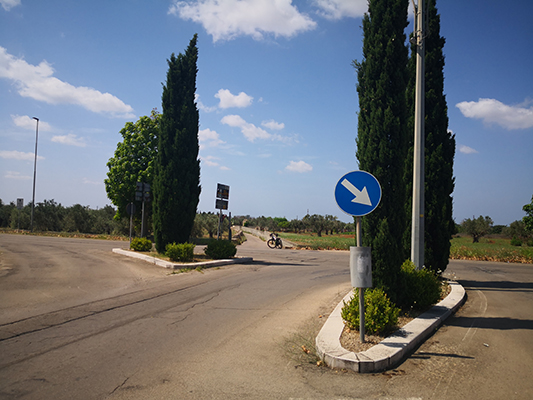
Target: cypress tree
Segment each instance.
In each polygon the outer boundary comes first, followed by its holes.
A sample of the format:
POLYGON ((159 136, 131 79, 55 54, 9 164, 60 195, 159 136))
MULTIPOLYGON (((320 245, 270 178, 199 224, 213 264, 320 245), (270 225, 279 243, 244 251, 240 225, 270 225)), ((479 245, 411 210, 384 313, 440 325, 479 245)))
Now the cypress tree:
POLYGON ((199 146, 198 138, 199 122, 199 115, 195 100, 198 50, 197 45, 197 35, 195 34, 184 54, 180 54, 176 57, 173 53, 168 61, 168 68, 166 84, 163 88, 162 101, 162 113, 153 187, 153 211, 154 233, 156 247, 159 252, 164 252, 167 244, 175 242, 184 243, 188 241, 193 225, 200 194, 200 162, 198 158, 199 146))
POLYGON ((362 217, 363 245, 372 247, 373 282, 375 287, 382 287, 394 301, 397 296, 399 270, 406 256, 402 241, 406 223, 404 171, 407 148, 407 116, 406 99, 408 50, 404 31, 407 25, 408 0, 370 0, 368 12, 363 19, 363 28, 364 34, 362 63, 354 62, 358 77, 357 91, 359 96, 358 135, 356 140, 357 148, 356 154, 360 169, 371 173, 378 179, 382 188, 382 198, 379 206, 369 215, 362 217))
MULTIPOLYGON (((440 18, 436 6, 436 0, 428 0, 427 12, 428 23, 425 41, 425 212, 424 255, 425 267, 439 273, 443 272, 447 267, 450 250, 450 240, 455 227, 452 215, 453 200, 451 195, 454 189, 453 164, 455 152, 455 136, 448 131, 447 103, 444 93, 444 61, 443 48, 446 40, 440 36, 440 18)), ((413 44, 409 64, 409 83, 407 92, 407 102, 410 107, 409 128, 409 154, 406 169, 406 186, 412 194, 412 177, 414 117, 414 102, 416 79, 416 51, 413 44)), ((410 249, 411 219, 408 220, 404 243, 406 249, 410 249)), ((406 211, 411 215, 412 198, 408 195, 406 205, 406 211)))

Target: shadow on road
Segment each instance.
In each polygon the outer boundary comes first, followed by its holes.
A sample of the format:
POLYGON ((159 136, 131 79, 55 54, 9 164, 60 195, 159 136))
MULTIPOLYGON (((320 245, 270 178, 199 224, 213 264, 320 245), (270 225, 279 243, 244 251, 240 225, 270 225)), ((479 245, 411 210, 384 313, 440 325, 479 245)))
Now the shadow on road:
POLYGON ((474 359, 474 357, 468 356, 464 356, 456 354, 445 353, 423 352, 419 352, 409 357, 412 359, 429 359, 432 357, 445 357, 450 358, 469 359, 474 359))
POLYGON ((464 280, 460 280, 460 283, 466 288, 474 288, 478 289, 498 291, 498 290, 503 291, 507 290, 520 291, 528 292, 533 291, 533 282, 522 282, 500 281, 482 281, 464 280))
POLYGON ((454 317, 447 321, 446 325, 468 328, 473 327, 483 329, 510 330, 519 329, 524 329, 533 330, 533 320, 518 319, 505 317, 471 317, 457 316, 459 317, 454 317))

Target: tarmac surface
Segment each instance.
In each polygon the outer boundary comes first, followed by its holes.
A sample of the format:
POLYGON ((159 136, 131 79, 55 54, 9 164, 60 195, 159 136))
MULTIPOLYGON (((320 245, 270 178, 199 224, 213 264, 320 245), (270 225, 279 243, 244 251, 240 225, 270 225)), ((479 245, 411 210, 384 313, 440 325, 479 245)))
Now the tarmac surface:
POLYGON ((451 260, 445 275, 465 287, 468 300, 406 358, 398 365, 382 372, 357 373, 350 369, 317 366, 314 342, 328 317, 350 289, 347 252, 279 249, 269 249, 263 241, 252 237, 238 248, 238 257, 253 257, 253 262, 205 269, 178 274, 146 262, 112 253, 112 248, 128 246, 123 242, 8 235, 0 236, 0 399, 114 399, 215 399, 238 398, 276 399, 385 399, 532 399, 533 393, 533 265, 451 260))
MULTIPOLYGON (((436 305, 385 339, 380 343, 365 351, 356 353, 344 349, 340 343, 340 339, 344 326, 341 314, 342 305, 354 296, 351 290, 336 307, 330 315, 316 338, 316 350, 318 355, 329 367, 350 369, 356 372, 367 373, 376 372, 390 369, 398 365, 408 356, 425 340, 429 337, 463 304, 466 299, 466 293, 463 287, 457 282, 450 282, 451 290, 448 296, 436 305)), ((208 267, 253 262, 253 257, 239 257, 231 259, 185 264, 177 264, 165 261, 130 251, 116 248, 112 251, 118 254, 143 260, 165 268, 208 267)), ((248 228, 245 232, 266 241, 269 237, 269 232, 262 232, 248 228)), ((290 249, 294 246, 291 242, 290 249)))

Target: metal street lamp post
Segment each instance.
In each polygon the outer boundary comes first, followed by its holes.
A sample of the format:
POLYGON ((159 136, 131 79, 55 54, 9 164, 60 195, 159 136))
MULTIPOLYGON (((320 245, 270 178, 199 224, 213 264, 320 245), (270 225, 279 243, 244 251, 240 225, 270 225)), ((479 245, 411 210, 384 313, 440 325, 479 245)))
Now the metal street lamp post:
POLYGON ((415 265, 417 269, 421 269, 424 265, 424 204, 425 198, 424 187, 425 183, 424 164, 425 153, 424 155, 425 139, 424 122, 425 112, 424 108, 425 96, 424 78, 425 70, 425 17, 424 2, 427 0, 418 0, 416 7, 413 0, 413 5, 415 9, 415 34, 414 38, 416 45, 416 78, 415 101, 414 151, 413 170, 412 230, 411 243, 411 260, 415 265))
POLYGON ((35 196, 36 174, 37 153, 38 135, 38 131, 39 119, 36 117, 32 117, 37 121, 36 126, 36 134, 35 151, 34 166, 33 187, 32 207, 31 212, 31 232, 33 232, 34 211, 35 203, 35 196))

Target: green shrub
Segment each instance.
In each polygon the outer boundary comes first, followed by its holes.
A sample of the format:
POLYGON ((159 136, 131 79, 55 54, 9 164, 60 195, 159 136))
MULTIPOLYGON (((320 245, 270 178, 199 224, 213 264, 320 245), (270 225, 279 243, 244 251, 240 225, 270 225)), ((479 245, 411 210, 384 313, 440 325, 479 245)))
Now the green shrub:
MULTIPOLYGON (((365 332, 369 334, 384 334, 390 332, 397 326, 400 309, 395 306, 390 300, 381 288, 365 289, 364 299, 365 305, 365 332)), ((344 302, 344 305, 341 311, 341 316, 349 328, 355 330, 359 330, 359 300, 358 289, 355 289, 353 298, 348 303, 344 302)))
POLYGON ((180 261, 185 262, 192 261, 194 257, 194 252, 195 244, 189 243, 185 243, 181 244, 171 243, 172 244, 167 244, 166 249, 166 253, 165 254, 169 257, 171 261, 180 261))
POLYGON ((511 239, 510 244, 513 246, 522 246, 522 241, 518 238, 516 236, 511 239))
POLYGON ((149 239, 145 238, 133 238, 131 242, 130 248, 136 251, 140 251, 145 252, 150 251, 152 248, 152 243, 149 239))
POLYGON ((225 259, 234 257, 237 251, 235 244, 229 241, 225 240, 212 240, 206 247, 204 251, 207 256, 213 259, 225 259))
POLYGON ((423 310, 436 303, 440 300, 442 286, 437 276, 431 271, 424 268, 417 271, 414 264, 410 260, 406 260, 401 267, 400 278, 401 287, 398 298, 399 306, 405 309, 410 309, 423 310))

